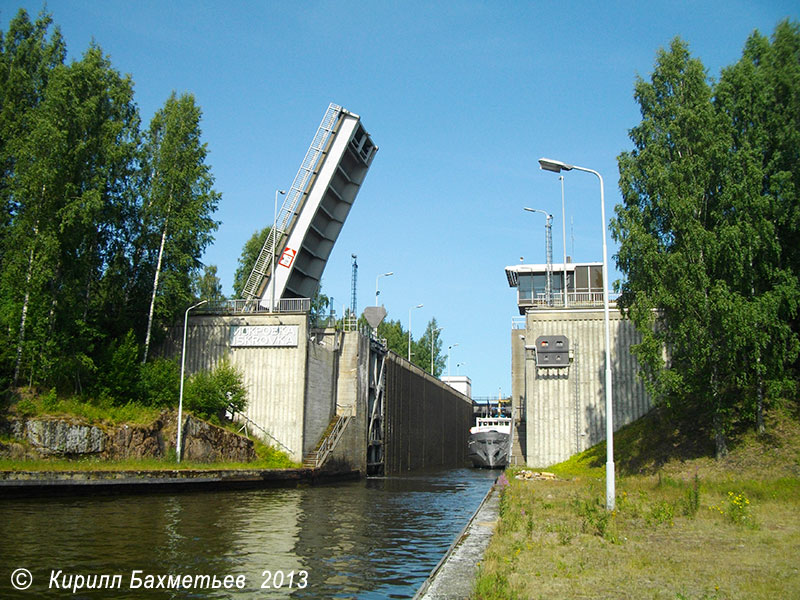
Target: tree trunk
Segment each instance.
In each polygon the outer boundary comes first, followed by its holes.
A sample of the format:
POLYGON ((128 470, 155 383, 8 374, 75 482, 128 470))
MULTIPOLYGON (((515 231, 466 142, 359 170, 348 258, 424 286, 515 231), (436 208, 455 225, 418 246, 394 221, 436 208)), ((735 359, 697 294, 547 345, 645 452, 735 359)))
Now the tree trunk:
POLYGON ((166 239, 169 219, 169 209, 168 209, 161 237, 159 252, 157 262, 149 311, 142 364, 146 363, 148 356, 151 337, 151 332, 154 313, 154 307, 156 299, 166 239))
POLYGON ((718 460, 728 456, 728 450, 721 415, 716 411, 713 418, 713 423, 715 443, 715 456, 718 460))
MULTIPOLYGON (((13 385, 17 387, 21 366, 23 346, 25 339, 25 331, 27 318, 27 314, 30 300, 30 284, 32 277, 32 272, 34 260, 34 249, 32 245, 29 256, 29 263, 26 275, 25 293, 22 310, 18 341, 14 374, 13 381, 13 385)), ((37 228, 34 228, 34 234, 36 234, 37 228)))
POLYGON ((757 397, 756 418, 757 433, 760 435, 765 433, 765 428, 763 414, 763 401, 764 397, 763 384, 763 380, 759 374, 758 381, 757 397))
POLYGON ((717 460, 727 457, 728 453, 721 403, 719 395, 718 380, 717 370, 714 368, 711 375, 712 398, 714 407, 713 424, 713 429, 715 444, 715 456, 717 460))

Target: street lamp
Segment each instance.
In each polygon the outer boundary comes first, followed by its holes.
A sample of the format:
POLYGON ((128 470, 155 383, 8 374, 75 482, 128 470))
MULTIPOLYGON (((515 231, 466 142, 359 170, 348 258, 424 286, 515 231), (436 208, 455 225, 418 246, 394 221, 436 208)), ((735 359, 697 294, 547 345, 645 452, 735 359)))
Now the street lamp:
POLYGON ((444 328, 436 328, 432 330, 431 337, 431 368, 430 372, 433 377, 435 377, 434 366, 434 341, 437 333, 441 332, 444 328))
POLYGON ((275 278, 275 256, 277 232, 277 212, 278 196, 279 194, 284 195, 286 194, 285 190, 276 190, 275 195, 273 224, 271 233, 272 241, 271 255, 272 259, 271 270, 271 290, 270 311, 275 312, 275 284, 276 286, 275 278))
POLYGON ((460 344, 456 343, 451 345, 448 348, 448 376, 449 378, 451 374, 450 369, 450 365, 451 349, 459 345, 460 344))
POLYGON ((182 408, 184 384, 185 363, 187 339, 188 315, 191 310, 208 302, 208 300, 204 300, 186 309, 185 313, 183 337, 181 367, 181 373, 179 397, 179 404, 177 430, 176 452, 178 464, 181 460, 182 438, 182 408))
POLYGON ((602 239, 603 261, 602 265, 604 320, 605 338, 605 393, 606 415, 607 470, 606 477, 606 510, 615 510, 615 472, 613 450, 613 418, 612 385, 610 348, 610 325, 608 295, 608 269, 603 179, 598 171, 546 158, 539 158, 540 169, 558 173, 562 171, 578 170, 594 174, 600 181, 600 192, 602 231, 602 239))
POLYGON ((409 319, 408 342, 408 361, 411 362, 411 311, 414 309, 422 308, 424 304, 419 304, 409 309, 409 319))
MULTIPOLYGON (((520 421, 523 419, 525 411, 527 407, 527 352, 526 339, 525 335, 519 335, 522 344, 523 360, 523 378, 524 378, 522 407, 520 407, 518 412, 520 421)), ((513 407, 513 401, 512 403, 512 409, 513 407)))
POLYGON ((380 277, 391 276, 395 273, 392 272, 389 272, 378 275, 376 278, 376 283, 375 304, 376 308, 378 305, 378 295, 379 297, 378 281, 380 277))
POLYGON ((568 283, 567 266, 566 247, 565 224, 565 206, 564 183, 564 179, 563 175, 559 175, 559 179, 561 183, 562 216, 562 238, 563 260, 563 283, 564 303, 564 308, 568 307, 568 283))

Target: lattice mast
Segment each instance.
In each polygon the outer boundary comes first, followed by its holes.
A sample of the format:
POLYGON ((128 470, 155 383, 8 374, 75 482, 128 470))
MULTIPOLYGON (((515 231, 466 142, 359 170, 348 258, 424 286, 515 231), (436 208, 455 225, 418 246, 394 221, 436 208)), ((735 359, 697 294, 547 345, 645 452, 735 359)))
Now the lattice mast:
POLYGON ((352 263, 351 286, 351 304, 350 308, 352 317, 357 319, 357 277, 358 267, 356 254, 352 254, 352 263))
POLYGON ((547 214, 545 227, 546 231, 545 241, 546 245, 546 300, 548 305, 552 305, 552 283, 553 261, 552 225, 553 216, 551 214, 547 214))

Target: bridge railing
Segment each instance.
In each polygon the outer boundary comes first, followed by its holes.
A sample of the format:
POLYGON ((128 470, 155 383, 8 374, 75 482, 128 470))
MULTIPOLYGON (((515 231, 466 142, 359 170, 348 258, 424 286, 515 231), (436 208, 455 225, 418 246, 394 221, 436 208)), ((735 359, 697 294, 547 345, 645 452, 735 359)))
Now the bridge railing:
POLYGON ((311 306, 311 300, 308 298, 288 298, 279 300, 273 312, 267 307, 261 306, 258 299, 233 299, 210 302, 197 309, 194 313, 217 314, 254 313, 309 313, 311 306))

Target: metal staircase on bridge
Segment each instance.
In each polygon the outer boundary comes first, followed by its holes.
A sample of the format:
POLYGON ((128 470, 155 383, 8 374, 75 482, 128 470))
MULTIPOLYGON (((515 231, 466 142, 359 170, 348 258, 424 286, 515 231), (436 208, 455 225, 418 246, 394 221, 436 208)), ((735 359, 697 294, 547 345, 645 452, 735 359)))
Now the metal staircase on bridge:
POLYGON ((341 106, 331 103, 326 112, 284 201, 276 220, 276 227, 271 229, 243 289, 243 295, 245 299, 259 298, 272 274, 273 247, 276 255, 283 252, 282 244, 284 236, 289 232, 298 213, 297 210, 324 152, 331 134, 334 130, 339 113, 343 110, 341 106))

